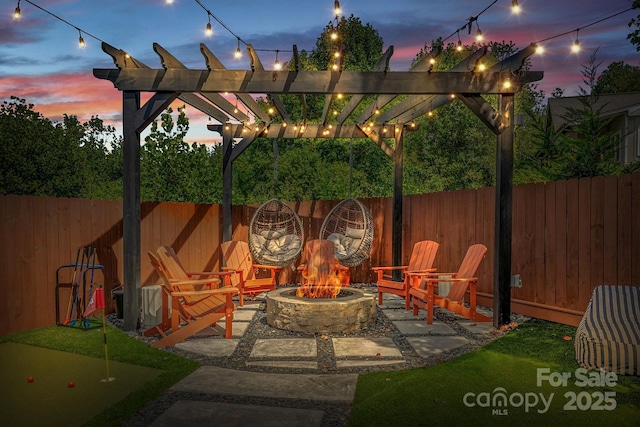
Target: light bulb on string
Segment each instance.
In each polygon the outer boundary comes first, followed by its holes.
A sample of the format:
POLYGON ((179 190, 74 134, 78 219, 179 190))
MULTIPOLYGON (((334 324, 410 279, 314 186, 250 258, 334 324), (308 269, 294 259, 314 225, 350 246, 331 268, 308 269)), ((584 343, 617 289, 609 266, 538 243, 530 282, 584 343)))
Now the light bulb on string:
POLYGON ((334 13, 336 18, 336 20, 341 13, 342 13, 339 2, 340 1, 336 0, 334 2, 334 13))
POLYGON ((517 14, 519 14, 521 11, 521 9, 519 5, 517 0, 512 0, 512 13, 517 14))
POLYGON ((242 57, 242 52, 240 48, 240 38, 238 38, 237 41, 238 43, 237 48, 234 55, 236 59, 238 59, 242 57))
POLYGON ((463 46, 459 35, 459 31, 458 29, 457 34, 458 40, 456 48, 457 51, 461 51, 463 50, 463 46))
POLYGON ((482 41, 484 37, 483 36, 482 32, 476 19, 477 28, 476 37, 476 41, 480 42, 481 41, 482 41))
POLYGON ((14 11, 13 15, 13 19, 15 20, 19 20, 21 17, 21 11, 19 6, 20 4, 20 0, 18 0, 18 2, 17 6, 14 11))
POLYGON ((535 48, 535 52, 538 54, 540 54, 544 53, 544 48, 543 46, 538 44, 535 48))
POLYGON ((571 45, 571 50, 573 53, 577 53, 580 51, 580 47, 578 35, 579 29, 576 29, 576 38, 572 46, 571 45))
POLYGON ((85 48, 86 44, 82 36, 82 34, 80 30, 78 30, 79 32, 79 41, 78 39, 79 47, 81 48, 85 48))
POLYGON ((205 33, 206 36, 210 36, 213 34, 212 27, 210 20, 210 15, 208 15, 209 17, 209 21, 206 26, 205 33))
POLYGON ((277 70, 281 70, 282 68, 282 66, 278 59, 278 55, 279 51, 277 49, 276 51, 276 56, 274 64, 274 69, 277 70))

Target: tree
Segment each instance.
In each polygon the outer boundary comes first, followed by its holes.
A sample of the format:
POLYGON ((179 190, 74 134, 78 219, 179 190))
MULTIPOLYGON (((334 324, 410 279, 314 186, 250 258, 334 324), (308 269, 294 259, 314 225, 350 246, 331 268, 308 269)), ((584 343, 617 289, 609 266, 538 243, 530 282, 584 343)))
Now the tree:
MULTIPOLYGON (((640 14, 636 17, 631 19, 629 23, 628 22, 628 27, 632 29, 635 28, 632 32, 627 35, 627 39, 629 39, 631 43, 636 46, 637 51, 640 51, 640 14)), ((633 5, 632 4, 633 9, 640 9, 640 0, 634 0, 633 5)))
POLYGON ((141 150, 141 196, 142 200, 161 201, 171 201, 201 203, 219 203, 221 199, 221 153, 214 150, 210 151, 202 144, 195 143, 190 145, 183 140, 189 130, 189 123, 183 108, 179 110, 177 121, 172 118, 173 110, 170 108, 161 114, 160 121, 153 122, 150 131, 141 150))
POLYGON ((595 52, 591 57, 588 65, 584 66, 581 71, 587 88, 580 86, 580 108, 568 108, 563 118, 567 123, 567 128, 559 132, 540 124, 536 128, 539 143, 534 165, 547 179, 556 180, 607 175, 619 173, 623 170, 615 160, 615 150, 618 144, 613 132, 608 131, 608 127, 612 120, 601 117, 601 111, 602 107, 598 107, 598 93, 596 89, 596 83, 597 69, 600 64, 596 60, 595 52))
MULTIPOLYGON (((418 117, 419 131, 408 133, 405 139, 404 192, 410 194, 467 188, 474 188, 493 185, 495 178, 495 153, 496 137, 480 120, 475 114, 459 101, 453 101, 438 108, 425 117, 418 117)), ((514 181, 521 182, 539 178, 529 175, 521 165, 526 157, 525 152, 533 151, 530 133, 517 130, 515 136, 515 166, 514 181)), ((473 44, 459 51, 454 43, 450 43, 437 55, 434 71, 447 71, 481 46, 473 44)), ((536 116, 542 115, 541 101, 544 97, 543 93, 527 86, 516 95, 516 113, 521 113, 527 110, 536 116)), ((489 53, 482 59, 485 65, 490 66, 515 53, 514 43, 492 42, 487 45, 489 53)), ((441 41, 437 40, 423 47, 414 62, 419 60, 425 55, 440 50, 441 41)), ((497 109, 497 96, 483 96, 493 107, 497 109)), ((530 126, 526 121, 524 126, 530 126)))
POLYGON ((622 61, 617 61, 610 64, 602 73, 598 78, 594 90, 597 94, 620 93, 636 91, 640 91, 640 67, 626 64, 622 61))

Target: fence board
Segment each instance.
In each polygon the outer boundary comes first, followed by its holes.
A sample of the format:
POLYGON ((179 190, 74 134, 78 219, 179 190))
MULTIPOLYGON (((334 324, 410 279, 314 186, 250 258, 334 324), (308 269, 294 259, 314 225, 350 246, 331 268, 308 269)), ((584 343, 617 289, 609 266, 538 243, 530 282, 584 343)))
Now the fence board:
POLYGON ((586 309, 590 293, 590 291, 585 301, 585 290, 589 289, 589 285, 591 277, 591 224, 591 211, 590 206, 591 186, 592 180, 583 178, 578 180, 578 207, 579 211, 578 218, 578 240, 580 247, 578 258, 578 283, 576 289, 577 296, 574 308, 580 310, 586 309))
MULTIPOLYGON (((589 204, 590 210, 590 234, 589 238, 590 246, 590 255, 589 259, 590 269, 590 277, 588 281, 589 284, 604 284, 604 264, 607 260, 604 255, 604 177, 595 177, 591 179, 591 191, 589 204)), ((580 300, 582 305, 586 308, 591 297, 591 293, 587 286, 581 288, 580 300)))
POLYGON ((579 278, 579 258, 580 254, 579 225, 581 213, 579 206, 579 185, 578 180, 571 180, 567 182, 567 214, 565 220, 567 220, 567 229, 566 278, 566 300, 562 302, 562 306, 573 309, 577 306, 579 278))
MULTIPOLYGON (((640 210, 640 174, 636 174, 518 186, 514 187, 513 240, 512 272, 522 274, 524 289, 513 289, 514 306, 551 320, 575 323, 586 306, 594 287, 602 283, 640 285, 640 223, 636 219, 640 210)), ((108 297, 113 288, 120 285, 122 274, 122 201, 39 198, 6 195, 0 197, 0 238, 5 248, 11 248, 0 260, 5 286, 0 288, 0 335, 55 323, 55 271, 58 266, 71 263, 78 247, 93 246, 98 248, 98 262, 104 266, 104 286, 108 297)), ((495 209, 495 190, 490 188, 409 196, 404 198, 403 239, 403 262, 407 263, 414 243, 429 238, 442 244, 435 262, 441 271, 456 270, 469 244, 479 242, 486 244, 489 252, 478 274, 482 301, 490 303, 493 290, 493 265, 495 209)), ((141 211, 142 283, 156 283, 158 279, 148 263, 146 252, 164 244, 173 245, 189 269, 196 270, 217 270, 221 261, 219 247, 222 236, 221 206, 180 203, 158 203, 144 202, 141 211)), ((371 265, 391 265, 392 198, 376 198, 362 201, 372 212, 375 228, 371 258, 352 271, 352 281, 372 281, 371 265)), ((322 221, 338 201, 311 201, 292 204, 303 220, 307 239, 317 238, 322 221)), ((249 222, 258 205, 233 207, 234 238, 247 239, 249 222)), ((68 289, 61 292, 61 313, 64 318, 69 296, 68 289)))
POLYGON ((630 223, 631 232, 630 232, 632 244, 631 247, 631 255, 632 259, 631 266, 631 277, 630 284, 636 286, 640 286, 640 221, 637 219, 640 218, 640 174, 632 175, 633 192, 632 190, 631 215, 632 220, 630 223))
POLYGON ((556 233, 555 240, 557 259, 557 266, 555 274, 556 301, 558 306, 564 306, 567 302, 567 285, 568 279, 567 275, 568 237, 567 229, 568 225, 567 190, 568 186, 566 181, 556 183, 556 212, 555 216, 556 220, 556 233))
POLYGON ((617 270, 618 257, 617 256, 617 240, 618 218, 617 219, 618 196, 617 177, 613 176, 604 177, 603 192, 603 281, 604 284, 618 283, 617 270))
MULTIPOLYGON (((622 175, 618 181, 618 225, 617 236, 618 246, 617 250, 618 258, 618 283, 623 284, 631 284, 632 246, 632 233, 629 233, 629 227, 633 227, 634 220, 632 214, 632 202, 633 190, 632 185, 633 183, 631 175, 622 175)), ((639 187, 636 191, 640 191, 639 187)))
POLYGON ((546 209, 545 214, 545 257, 544 261, 545 271, 543 276, 545 293, 544 299, 545 303, 552 306, 557 304, 556 297, 556 293, 557 285, 555 281, 558 261, 558 248, 556 243, 559 235, 557 231, 557 200, 556 195, 557 187, 556 183, 545 183, 545 205, 546 209))

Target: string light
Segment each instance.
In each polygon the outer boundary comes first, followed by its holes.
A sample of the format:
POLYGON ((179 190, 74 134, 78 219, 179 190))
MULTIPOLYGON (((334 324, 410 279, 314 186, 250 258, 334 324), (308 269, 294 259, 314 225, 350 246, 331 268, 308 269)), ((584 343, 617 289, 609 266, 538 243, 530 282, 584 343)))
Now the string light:
POLYGON ((13 18, 15 20, 19 20, 21 16, 21 11, 19 5, 20 7, 20 0, 18 0, 18 2, 17 6, 14 11, 13 18))
POLYGON ((238 36, 238 43, 237 48, 235 52, 235 58, 238 59, 242 57, 242 52, 240 48, 240 39, 238 36))
POLYGON ((340 6, 339 2, 340 1, 336 0, 334 2, 334 11, 336 19, 337 19, 342 12, 340 6))
POLYGON ((579 38, 578 37, 579 28, 577 29, 576 30, 576 38, 572 46, 571 47, 571 51, 574 53, 578 53, 580 50, 579 38))
POLYGON ((478 22, 476 18, 477 33, 476 31, 476 40, 479 42, 483 40, 483 35, 478 22))
POLYGON ((205 33, 205 35, 210 36, 211 36, 213 32, 210 20, 210 14, 209 16, 209 21, 206 26, 205 33))
POLYGON ((278 56, 279 50, 276 50, 276 56, 274 64, 274 69, 276 70, 280 70, 282 69, 282 65, 280 63, 278 59, 278 56))
POLYGON ((572 51, 575 51, 575 49, 580 49, 579 42, 577 38, 578 32, 580 30, 600 23, 632 10, 635 8, 631 7, 624 10, 607 16, 603 18, 578 28, 577 29, 564 32, 535 42, 533 44, 537 45, 537 51, 542 52, 544 49, 541 43, 551 40, 576 32, 576 40, 572 46, 572 51))
POLYGON ((457 34, 458 40, 456 49, 457 51, 461 51, 463 50, 463 46, 459 35, 459 31, 458 29, 457 34))
POLYGON ((512 0, 512 13, 517 14, 519 14, 521 11, 521 9, 519 5, 517 0, 512 0))
POLYGON ((81 48, 85 48, 86 44, 82 36, 82 32, 79 30, 78 29, 79 33, 79 41, 78 41, 80 49, 81 48))

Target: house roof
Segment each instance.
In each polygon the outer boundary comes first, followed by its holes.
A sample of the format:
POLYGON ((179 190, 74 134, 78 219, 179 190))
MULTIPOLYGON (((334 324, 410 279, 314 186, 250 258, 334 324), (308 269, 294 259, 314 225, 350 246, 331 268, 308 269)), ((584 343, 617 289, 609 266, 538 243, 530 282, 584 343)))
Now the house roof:
MULTIPOLYGON (((600 110, 600 113, 603 118, 625 113, 630 116, 640 116, 640 92, 625 92, 627 93, 601 94, 593 107, 600 110)), ((547 126, 553 126, 556 131, 565 126, 567 121, 565 117, 569 108, 581 109, 583 105, 580 100, 581 96, 573 97, 551 98, 548 100, 547 113, 547 126)))

